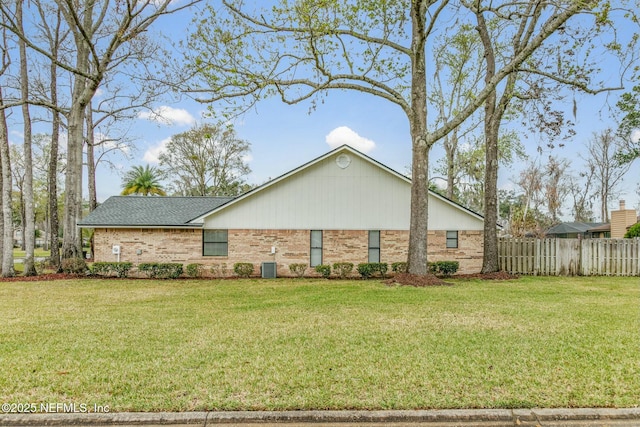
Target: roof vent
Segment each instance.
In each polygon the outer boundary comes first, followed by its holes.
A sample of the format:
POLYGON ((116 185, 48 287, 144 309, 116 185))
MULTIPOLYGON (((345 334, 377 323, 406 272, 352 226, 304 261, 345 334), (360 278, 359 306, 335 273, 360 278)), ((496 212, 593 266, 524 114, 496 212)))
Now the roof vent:
POLYGON ((262 265, 262 278, 276 278, 277 276, 277 266, 276 262, 263 262, 262 265))
POLYGON ((345 169, 349 166, 351 162, 351 158, 346 154, 340 154, 336 159, 336 163, 340 169, 345 169))

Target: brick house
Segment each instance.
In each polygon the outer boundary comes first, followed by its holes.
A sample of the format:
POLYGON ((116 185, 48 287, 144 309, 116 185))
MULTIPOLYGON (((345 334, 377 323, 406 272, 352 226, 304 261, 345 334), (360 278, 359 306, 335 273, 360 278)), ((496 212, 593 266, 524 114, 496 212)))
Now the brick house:
MULTIPOLYGON (((277 269, 277 276, 290 276, 289 264, 304 263, 310 266, 340 262, 387 262, 406 261, 409 233, 411 180, 349 146, 342 146, 236 198, 208 197, 159 197, 121 196, 111 197, 79 223, 80 227, 94 229, 94 261, 159 262, 200 263, 221 274, 230 273, 236 262, 252 262, 258 275, 264 262, 277 269)), ((430 261, 455 260, 460 262, 460 273, 480 272, 483 252, 483 217, 444 197, 432 192, 429 198, 428 256, 430 261)), ((310 267, 307 272, 314 275, 310 267)))

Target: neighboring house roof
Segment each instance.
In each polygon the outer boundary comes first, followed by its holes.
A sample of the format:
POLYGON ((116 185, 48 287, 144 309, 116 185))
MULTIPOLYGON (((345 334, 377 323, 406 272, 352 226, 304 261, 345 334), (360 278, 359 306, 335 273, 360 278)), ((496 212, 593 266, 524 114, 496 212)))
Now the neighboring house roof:
POLYGON ((611 231, 611 225, 610 223, 606 223, 599 226, 591 228, 586 231, 590 232, 604 232, 611 231))
POLYGON ((201 227, 202 223, 193 222, 192 220, 211 210, 228 202, 234 198, 230 197, 169 197, 147 196, 113 196, 100 205, 77 225, 84 228, 113 227, 134 227, 138 226, 151 227, 201 227))
POLYGON ((573 222, 564 223, 558 224, 548 229, 546 233, 548 235, 567 234, 580 233, 584 233, 588 232, 597 227, 599 227, 608 224, 606 223, 595 223, 573 222))

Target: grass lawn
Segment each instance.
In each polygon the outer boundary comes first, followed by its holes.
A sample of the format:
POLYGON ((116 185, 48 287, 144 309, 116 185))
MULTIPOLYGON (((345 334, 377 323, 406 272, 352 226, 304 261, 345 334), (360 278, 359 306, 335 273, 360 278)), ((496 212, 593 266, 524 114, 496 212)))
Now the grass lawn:
MULTIPOLYGON (((36 248, 34 251, 34 256, 37 258, 43 258, 50 257, 51 252, 48 250, 44 250, 40 248, 36 248)), ((26 256, 26 252, 19 249, 15 249, 14 248, 13 253, 14 258, 23 258, 26 256)))
POLYGON ((164 411, 221 410, 483 408, 570 407, 636 407, 640 393, 639 357, 640 285, 639 278, 526 278, 505 282, 454 281, 456 286, 423 288, 389 287, 377 281, 271 280, 192 280, 170 281, 89 279, 47 282, 0 282, 0 401, 14 403, 48 402, 108 405, 112 411, 164 411))

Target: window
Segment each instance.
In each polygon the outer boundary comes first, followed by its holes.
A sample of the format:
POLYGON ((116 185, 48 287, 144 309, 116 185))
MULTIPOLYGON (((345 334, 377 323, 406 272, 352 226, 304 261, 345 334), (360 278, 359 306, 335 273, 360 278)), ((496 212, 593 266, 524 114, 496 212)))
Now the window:
POLYGON ((380 231, 369 231, 368 248, 368 263, 380 263, 380 231))
POLYGON ((312 230, 311 233, 310 262, 310 266, 314 267, 322 264, 322 253, 323 245, 322 230, 312 230))
POLYGON ((458 231, 447 231, 446 234, 446 248, 458 248, 458 231))
POLYGON ((203 230, 203 256, 228 256, 228 230, 203 230))

